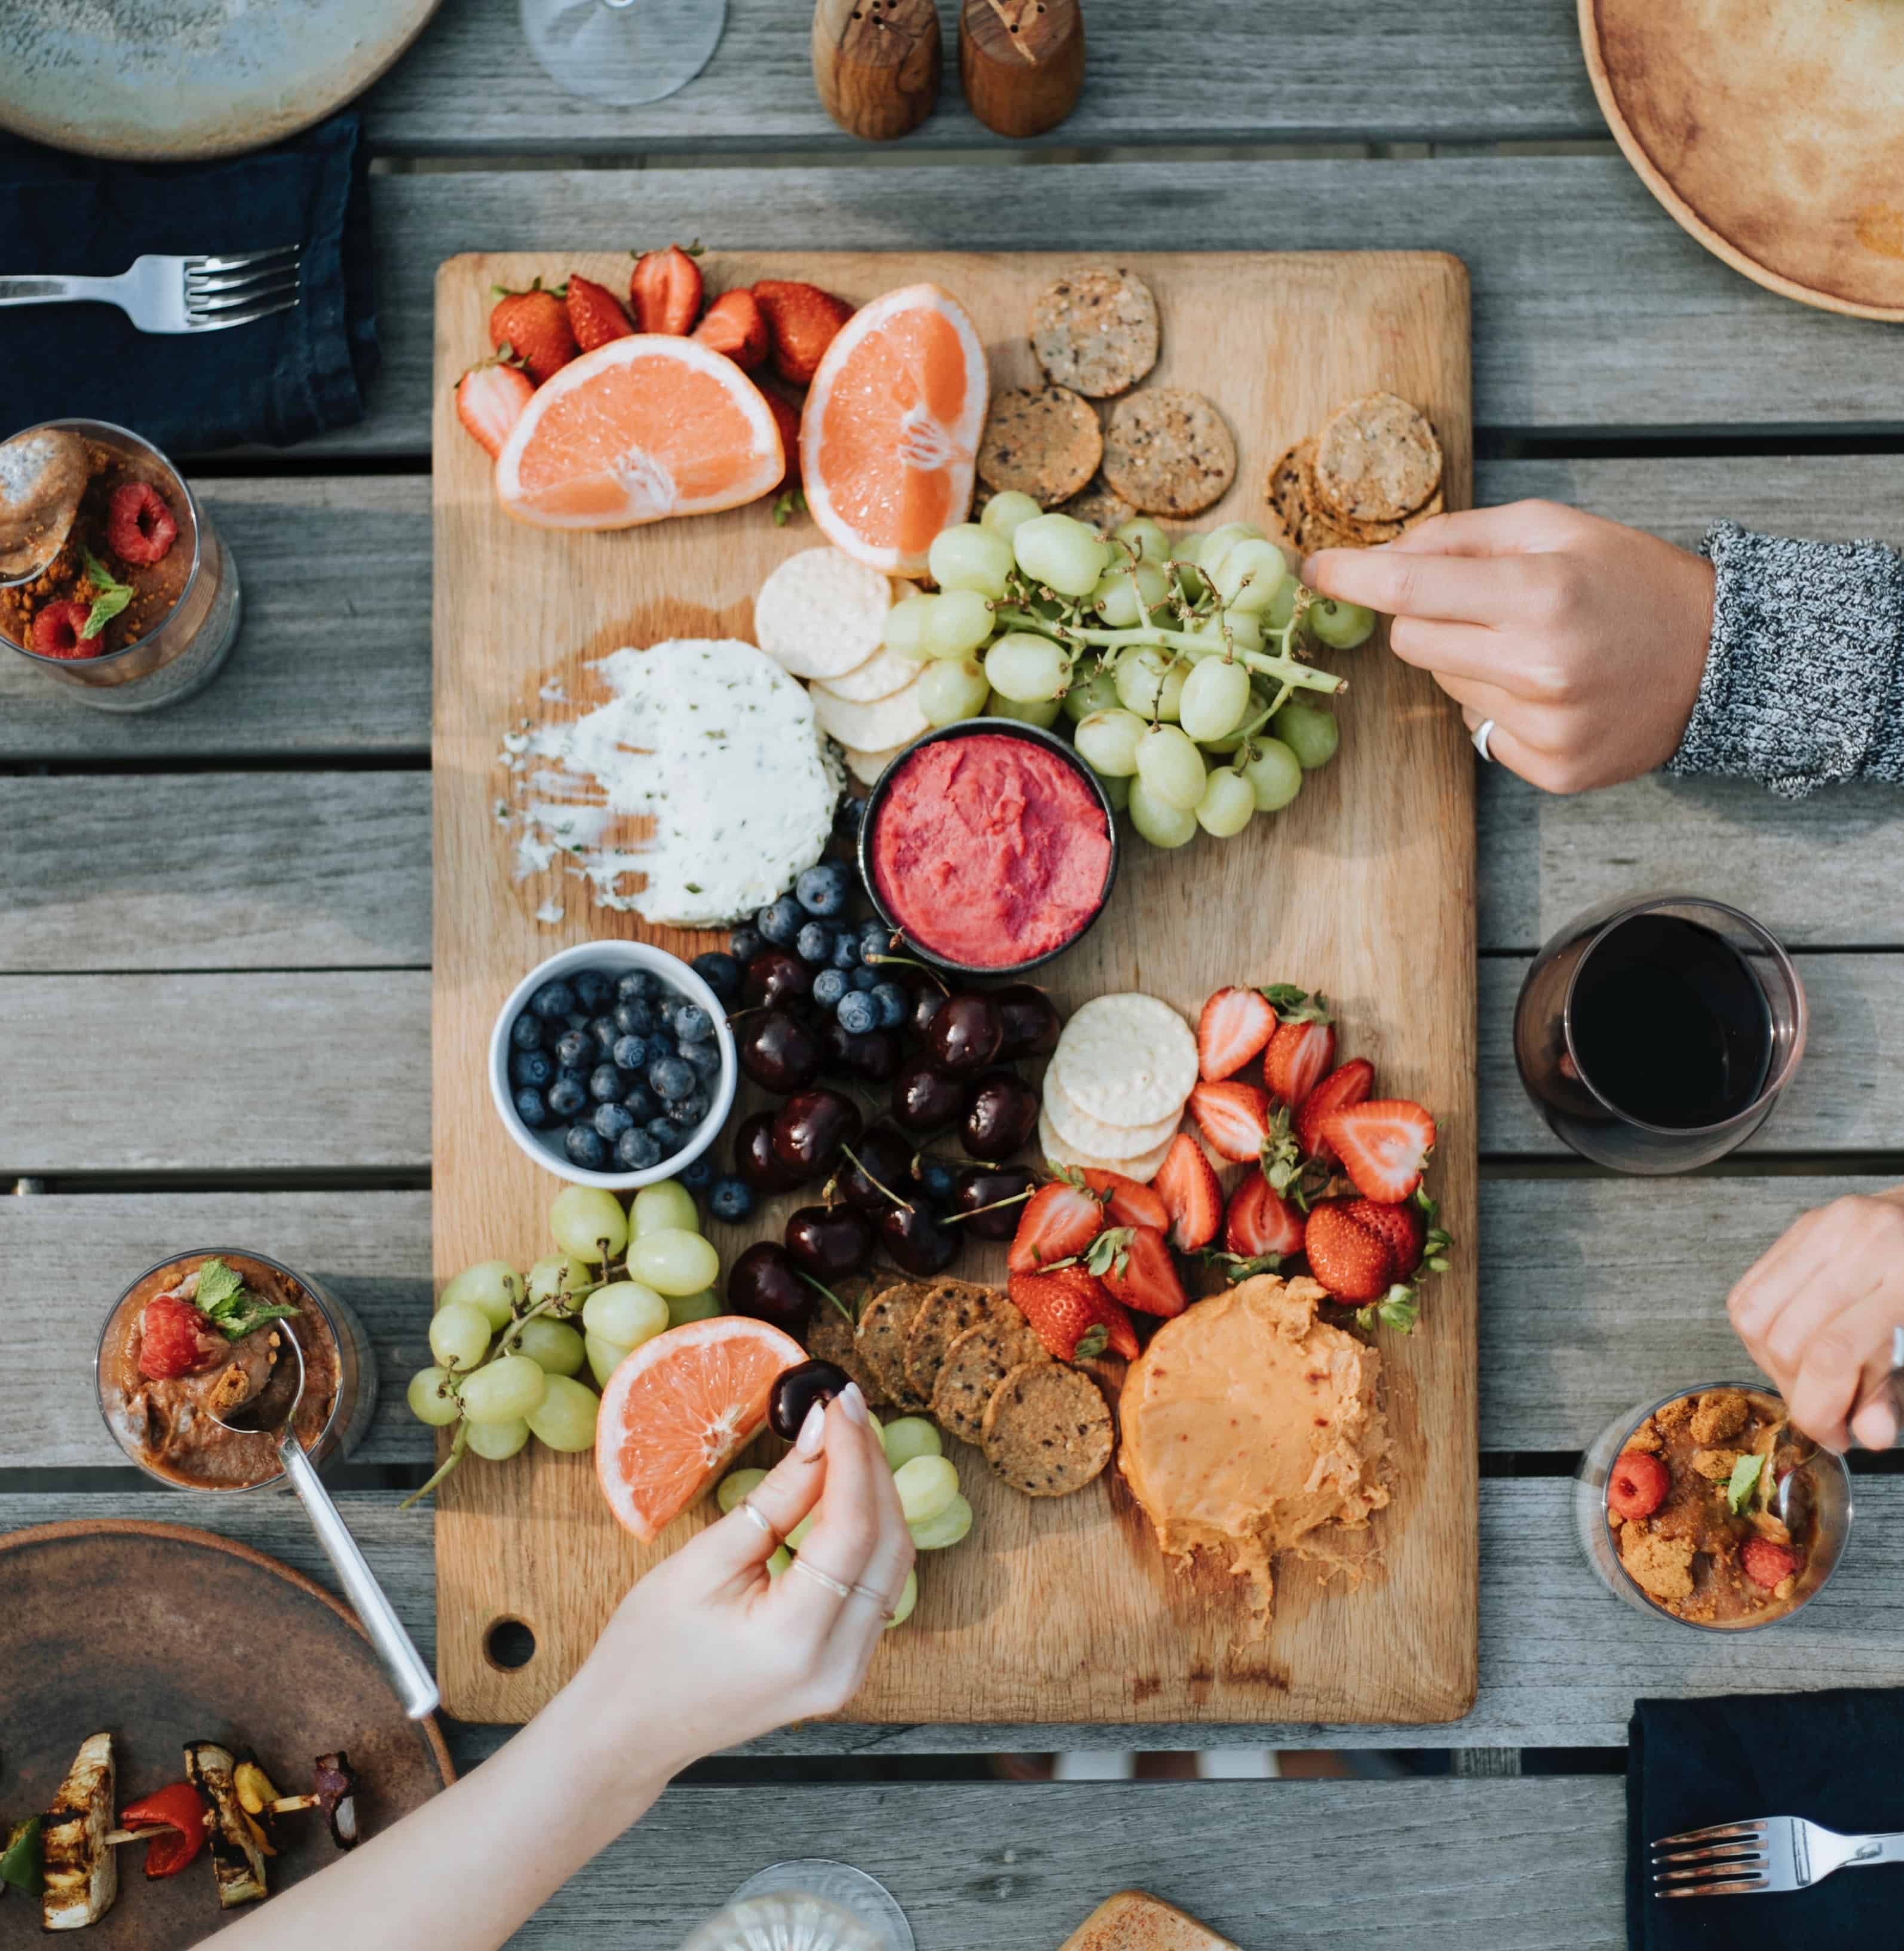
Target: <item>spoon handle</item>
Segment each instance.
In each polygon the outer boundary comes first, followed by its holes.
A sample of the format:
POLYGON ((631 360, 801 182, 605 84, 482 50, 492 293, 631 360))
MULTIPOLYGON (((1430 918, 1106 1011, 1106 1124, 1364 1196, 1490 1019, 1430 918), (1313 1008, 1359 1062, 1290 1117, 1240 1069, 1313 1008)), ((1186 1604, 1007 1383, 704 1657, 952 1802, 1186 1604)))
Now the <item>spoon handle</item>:
POLYGON ((437 1686, 301 1444, 289 1440, 281 1447, 280 1456, 286 1473, 311 1520, 314 1530, 383 1666, 401 1700, 408 1718, 420 1719, 435 1712, 441 1700, 437 1686))

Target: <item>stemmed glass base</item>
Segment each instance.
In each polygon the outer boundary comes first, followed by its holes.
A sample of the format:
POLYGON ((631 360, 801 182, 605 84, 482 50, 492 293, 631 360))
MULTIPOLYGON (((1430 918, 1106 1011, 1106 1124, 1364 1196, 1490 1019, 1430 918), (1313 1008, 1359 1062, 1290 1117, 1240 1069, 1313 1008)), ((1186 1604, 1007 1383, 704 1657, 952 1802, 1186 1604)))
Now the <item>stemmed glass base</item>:
POLYGON ((678 91, 701 73, 711 58, 724 30, 727 0, 520 0, 521 22, 531 52, 553 80, 567 92, 615 105, 635 105, 661 99, 678 91))

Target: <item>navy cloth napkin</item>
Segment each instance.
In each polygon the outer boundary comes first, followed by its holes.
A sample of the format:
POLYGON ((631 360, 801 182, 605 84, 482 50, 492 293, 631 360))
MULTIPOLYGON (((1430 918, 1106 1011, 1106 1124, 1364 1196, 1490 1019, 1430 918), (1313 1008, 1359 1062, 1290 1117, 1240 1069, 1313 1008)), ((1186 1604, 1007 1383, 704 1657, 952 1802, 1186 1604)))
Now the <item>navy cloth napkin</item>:
POLYGON ((1693 1947, 1749 1946, 1757 1951, 1892 1951, 1904 1938, 1904 1865, 1846 1869, 1807 1892, 1668 1902, 1650 1893, 1649 1844, 1665 1835, 1761 1815, 1787 1814, 1807 1818, 1846 1834, 1904 1831, 1904 1690, 1871 1690, 1637 1702, 1628 1734, 1627 1913, 1630 1951, 1693 1951, 1693 1947))
POLYGON ((0 438, 45 419, 88 416, 126 425, 171 452, 198 452, 249 442, 282 446, 362 418, 364 389, 379 361, 372 292, 367 194, 357 117, 344 113, 277 147, 247 156, 183 167, 99 162, 0 138, 0 272, 116 275, 145 253, 218 254, 303 242, 302 302, 296 308, 239 328, 200 335, 142 335, 117 307, 93 304, 0 308, 0 438))

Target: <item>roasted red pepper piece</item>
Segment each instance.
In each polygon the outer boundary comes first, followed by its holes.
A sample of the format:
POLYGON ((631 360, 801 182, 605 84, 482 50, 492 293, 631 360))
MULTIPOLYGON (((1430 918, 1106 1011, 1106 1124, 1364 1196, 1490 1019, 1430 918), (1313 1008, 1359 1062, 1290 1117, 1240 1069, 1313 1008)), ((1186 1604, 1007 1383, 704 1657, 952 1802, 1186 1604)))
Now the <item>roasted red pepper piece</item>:
POLYGON ((121 1811, 121 1825, 127 1828, 152 1828, 145 1859, 145 1875, 149 1878, 167 1878, 178 1873, 196 1858, 206 1843, 205 1803, 198 1790, 189 1782, 180 1781, 147 1796, 121 1811))

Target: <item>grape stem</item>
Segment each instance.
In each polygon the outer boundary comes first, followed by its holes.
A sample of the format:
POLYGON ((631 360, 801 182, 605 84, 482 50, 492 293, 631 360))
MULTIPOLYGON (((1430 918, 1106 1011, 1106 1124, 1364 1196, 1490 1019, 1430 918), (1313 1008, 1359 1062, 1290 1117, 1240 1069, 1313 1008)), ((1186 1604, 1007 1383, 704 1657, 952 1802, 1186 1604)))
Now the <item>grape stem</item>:
POLYGON ((459 1420, 448 1454, 436 1471, 419 1487, 401 1501, 398 1509, 405 1512, 433 1491, 455 1470, 467 1448, 469 1423, 459 1420))
POLYGON ((1216 645, 1198 636, 1152 626, 1122 629, 1097 629, 1048 622, 1030 613, 1000 611, 998 620, 1012 627, 1030 629, 1062 641, 1116 651, 1141 648, 1167 648, 1195 662, 1212 656, 1228 656, 1260 675, 1279 679, 1284 689, 1277 708, 1295 688, 1309 688, 1330 695, 1346 691, 1347 682, 1338 676, 1300 663, 1285 651, 1276 654, 1236 648, 1233 645, 1216 645))

